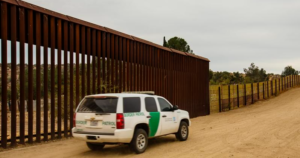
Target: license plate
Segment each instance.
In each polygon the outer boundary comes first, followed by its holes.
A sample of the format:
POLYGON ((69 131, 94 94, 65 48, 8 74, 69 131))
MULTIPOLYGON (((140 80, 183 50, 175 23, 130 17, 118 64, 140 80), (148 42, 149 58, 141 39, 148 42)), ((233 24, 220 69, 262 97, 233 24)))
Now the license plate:
POLYGON ((98 121, 91 121, 90 124, 90 126, 98 126, 98 121))

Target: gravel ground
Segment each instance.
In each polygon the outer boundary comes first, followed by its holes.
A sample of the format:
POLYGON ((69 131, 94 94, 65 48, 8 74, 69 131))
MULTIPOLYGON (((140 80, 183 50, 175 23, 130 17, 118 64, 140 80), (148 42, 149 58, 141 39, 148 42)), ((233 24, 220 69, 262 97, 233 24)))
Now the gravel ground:
POLYGON ((85 158, 104 157, 140 157, 144 158, 157 157, 184 157, 188 158, 193 157, 282 157, 299 157, 300 153, 300 88, 296 88, 288 91, 275 98, 259 102, 255 104, 227 112, 209 115, 192 119, 192 125, 190 128, 190 136, 188 140, 184 142, 180 142, 176 140, 174 135, 161 137, 149 140, 149 146, 145 153, 137 155, 130 151, 127 145, 110 145, 105 147, 104 151, 90 151, 86 146, 84 142, 74 139, 66 139, 53 142, 43 143, 0 152, 0 158, 29 158, 33 157, 38 158, 62 158, 60 157, 68 158, 87 157, 85 158))

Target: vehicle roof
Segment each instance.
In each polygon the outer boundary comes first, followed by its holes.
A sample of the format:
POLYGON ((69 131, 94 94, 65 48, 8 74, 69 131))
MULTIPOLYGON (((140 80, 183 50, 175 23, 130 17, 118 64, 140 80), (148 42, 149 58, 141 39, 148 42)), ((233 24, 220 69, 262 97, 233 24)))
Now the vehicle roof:
POLYGON ((88 95, 84 97, 91 97, 95 96, 93 97, 100 96, 107 96, 122 97, 132 97, 136 96, 141 97, 141 96, 146 97, 157 97, 157 95, 141 94, 125 93, 107 93, 103 94, 98 94, 88 95))

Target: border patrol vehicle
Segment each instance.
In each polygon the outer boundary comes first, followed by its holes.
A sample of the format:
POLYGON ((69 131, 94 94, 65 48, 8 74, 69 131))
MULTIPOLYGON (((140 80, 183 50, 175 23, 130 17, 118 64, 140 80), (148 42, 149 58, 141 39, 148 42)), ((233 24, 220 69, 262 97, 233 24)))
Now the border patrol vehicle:
POLYGON ((74 114, 72 133, 74 137, 86 141, 88 147, 92 150, 102 150, 106 144, 129 144, 132 150, 138 154, 142 153, 146 150, 148 143, 148 139, 175 133, 177 140, 184 141, 188 139, 190 122, 189 113, 186 111, 178 109, 178 106, 174 106, 166 99, 160 96, 154 95, 154 92, 124 92, 122 93, 104 94, 92 95, 86 96, 79 104, 74 114))

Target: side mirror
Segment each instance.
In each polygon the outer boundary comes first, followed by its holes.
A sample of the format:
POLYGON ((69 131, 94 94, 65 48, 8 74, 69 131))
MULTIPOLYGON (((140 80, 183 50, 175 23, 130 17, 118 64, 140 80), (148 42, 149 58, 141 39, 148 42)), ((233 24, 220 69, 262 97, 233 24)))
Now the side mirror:
POLYGON ((173 111, 178 110, 179 109, 177 105, 174 105, 173 107, 173 111))

